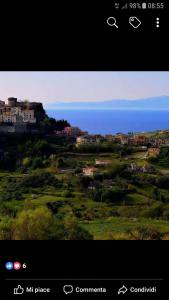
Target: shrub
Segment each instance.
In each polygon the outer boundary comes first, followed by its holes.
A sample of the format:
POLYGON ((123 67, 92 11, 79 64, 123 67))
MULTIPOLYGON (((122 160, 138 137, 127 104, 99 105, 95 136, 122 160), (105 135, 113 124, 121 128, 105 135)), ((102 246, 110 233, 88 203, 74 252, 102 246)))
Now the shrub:
POLYGON ((32 161, 29 157, 25 157, 22 162, 23 167, 27 168, 31 166, 32 161))
POLYGON ((49 202, 46 204, 48 209, 50 209, 51 210, 53 214, 55 214, 59 211, 57 210, 64 205, 64 202, 62 201, 57 201, 55 202, 49 202))
POLYGON ((37 208, 34 210, 31 209, 26 211, 25 210, 19 213, 17 218, 14 220, 13 225, 13 239, 16 240, 45 240, 49 238, 49 234, 52 224, 52 215, 50 211, 46 208, 44 207, 45 208, 40 207, 42 208, 37 208))
POLYGON ((73 214, 69 213, 67 215, 60 218, 53 216, 51 211, 46 207, 39 207, 41 208, 23 210, 23 211, 19 213, 17 217, 12 221, 12 225, 7 235, 11 236, 11 239, 18 240, 76 240, 87 240, 93 238, 91 234, 80 225, 76 219, 73 214))
POLYGON ((70 214, 66 216, 64 220, 64 225, 66 234, 64 239, 71 240, 89 240, 93 239, 93 236, 85 229, 79 225, 77 219, 72 215, 70 214))
POLYGON ((134 230, 130 230, 130 229, 126 231, 130 236, 131 239, 138 240, 161 240, 164 235, 163 233, 162 233, 158 230, 151 227, 141 226, 143 227, 138 227, 134 230))
POLYGON ((163 213, 163 219, 165 220, 169 220, 169 210, 165 210, 163 213))
POLYGON ((158 157, 149 157, 148 160, 148 162, 153 163, 158 163, 159 159, 158 157))
POLYGON ((65 162, 63 158, 58 158, 57 167, 60 168, 64 167, 65 166, 65 162))
POLYGON ((125 194, 123 191, 117 188, 111 188, 113 189, 108 189, 104 191, 103 192, 102 197, 102 201, 105 202, 109 202, 107 203, 111 202, 113 203, 114 202, 121 201, 125 194))
POLYGON ((67 198, 71 198, 74 197, 73 193, 71 191, 67 190, 63 192, 63 197, 67 198))
POLYGON ((163 216, 164 206, 162 203, 156 203, 151 206, 151 207, 144 210, 142 210, 141 209, 140 214, 142 217, 151 218, 161 218, 163 216))
POLYGON ((36 157, 32 160, 31 169, 34 170, 38 168, 42 168, 43 167, 43 163, 42 158, 38 157, 36 157))
POLYGON ((0 240, 11 240, 12 238, 12 220, 14 219, 7 217, 6 217, 2 219, 0 217, 0 240))
POLYGON ((123 217, 132 218, 139 217, 140 213, 140 211, 138 207, 121 206, 120 206, 117 211, 120 216, 123 217))
POLYGON ((46 185, 52 186, 56 186, 58 183, 58 181, 53 174, 50 173, 45 171, 37 171, 39 172, 35 172, 30 175, 25 176, 22 180, 20 184, 21 187, 32 187, 30 188, 42 187, 46 185))
POLYGON ((89 186, 92 181, 93 183, 93 179, 87 176, 82 176, 80 177, 79 178, 79 185, 82 190, 88 188, 88 186, 89 186))
POLYGON ((125 164, 122 164, 118 162, 117 162, 113 164, 112 164, 108 171, 104 173, 104 178, 107 179, 112 179, 116 176, 119 175, 125 170, 126 166, 125 164))
POLYGON ((94 173, 94 180, 102 182, 104 178, 104 174, 100 173, 96 173, 95 175, 94 173))
POLYGON ((165 189, 169 189, 169 176, 165 175, 167 176, 161 176, 158 180, 158 186, 161 188, 165 189))

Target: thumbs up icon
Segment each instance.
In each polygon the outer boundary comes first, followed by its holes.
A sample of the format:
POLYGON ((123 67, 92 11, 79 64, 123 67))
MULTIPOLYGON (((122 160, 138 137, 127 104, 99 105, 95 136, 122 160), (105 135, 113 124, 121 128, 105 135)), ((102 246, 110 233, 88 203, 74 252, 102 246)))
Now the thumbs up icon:
POLYGON ((24 288, 20 287, 22 286, 20 285, 19 284, 17 288, 14 288, 14 295, 22 295, 24 292, 24 288))

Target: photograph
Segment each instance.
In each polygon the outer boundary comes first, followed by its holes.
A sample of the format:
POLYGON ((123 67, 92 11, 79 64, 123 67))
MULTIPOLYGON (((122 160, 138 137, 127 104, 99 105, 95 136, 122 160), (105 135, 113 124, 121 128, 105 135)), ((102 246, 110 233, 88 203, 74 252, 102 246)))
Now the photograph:
POLYGON ((169 72, 156 71, 38 71, 0 72, 0 240, 169 240, 169 72))

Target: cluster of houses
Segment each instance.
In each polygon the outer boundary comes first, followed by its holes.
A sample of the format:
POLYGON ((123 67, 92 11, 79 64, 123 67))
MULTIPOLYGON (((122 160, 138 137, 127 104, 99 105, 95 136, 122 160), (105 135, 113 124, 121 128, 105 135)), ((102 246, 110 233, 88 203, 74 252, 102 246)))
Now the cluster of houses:
MULTIPOLYGON (((164 137, 167 132, 169 136, 169 131, 159 131, 157 132, 157 136, 141 134, 128 134, 118 133, 114 135, 109 134, 107 135, 100 135, 88 134, 88 132, 83 132, 80 128, 72 126, 68 127, 66 127, 61 131, 55 134, 74 137, 76 140, 76 147, 83 145, 99 144, 101 142, 111 142, 118 143, 122 145, 134 146, 138 146, 142 149, 140 150, 145 152, 144 158, 152 157, 156 157, 159 155, 161 146, 169 146, 169 139, 164 137)), ((97 171, 96 167, 100 164, 96 162, 96 166, 94 167, 88 167, 84 168, 83 173, 88 176, 92 175, 97 171)), ((102 165, 107 163, 103 162, 102 161, 102 165)), ((144 167, 143 170, 144 172, 144 167)))
POLYGON ((76 141, 76 147, 79 147, 80 145, 89 144, 98 144, 102 141, 110 141, 124 145, 135 146, 140 146, 143 151, 146 151, 145 158, 148 157, 155 157, 159 155, 160 151, 160 146, 162 146, 166 145, 166 139, 162 138, 155 138, 149 137, 149 138, 143 135, 127 136, 128 135, 118 134, 114 136, 112 135, 101 136, 99 135, 89 135, 85 135, 77 136, 76 141))
POLYGON ((166 144, 166 139, 161 137, 160 138, 148 137, 144 135, 127 135, 119 133, 115 135, 103 135, 105 136, 99 135, 89 135, 88 133, 84 134, 81 131, 79 136, 76 137, 76 144, 77 146, 85 144, 98 143, 100 143, 100 141, 110 141, 122 144, 123 145, 127 144, 126 145, 145 146, 150 145, 154 147, 158 147, 162 145, 166 144))
POLYGON ((105 159, 96 159, 95 162, 95 166, 87 166, 84 168, 83 169, 83 174, 86 176, 93 176, 94 174, 98 172, 98 168, 96 167, 102 166, 106 166, 111 164, 112 162, 111 160, 105 159))
MULTIPOLYGON (((64 129, 60 131, 56 131, 55 134, 59 136, 65 136, 72 137, 76 139, 76 145, 77 147, 81 145, 90 144, 98 144, 102 141, 100 140, 104 140, 104 137, 101 135, 96 135, 88 134, 88 132, 86 131, 82 131, 79 127, 73 126, 68 126, 70 127, 65 127, 64 129)), ((112 137, 110 140, 112 141, 112 137)))
POLYGON ((66 136, 75 137, 75 138, 82 135, 86 134, 87 132, 82 131, 79 127, 73 126, 69 126, 65 127, 63 130, 59 131, 56 131, 55 134, 59 136, 66 136))
POLYGON ((149 144, 154 147, 158 147, 162 145, 166 144, 166 139, 161 137, 156 138, 151 136, 149 137, 142 134, 143 135, 131 135, 117 134, 114 139, 115 142, 118 142, 122 144, 135 145, 142 146, 149 145, 149 144))
POLYGON ((87 135, 83 135, 76 138, 76 145, 77 147, 81 145, 88 144, 99 144, 101 140, 101 136, 97 135, 93 135, 85 134, 87 135))
MULTIPOLYGON (((146 147, 148 148, 152 147, 152 150, 148 151, 151 156, 158 155, 159 147, 165 145, 168 143, 169 146, 169 139, 164 138, 164 134, 167 134, 167 131, 158 131, 158 137, 149 136, 144 134, 128 134, 118 133, 114 135, 110 134, 105 135, 95 134, 90 134, 86 131, 82 131, 79 127, 73 126, 69 126, 71 127, 65 127, 64 130, 55 132, 56 135, 69 136, 74 137, 76 140, 76 147, 87 144, 98 144, 103 141, 112 142, 118 143, 122 145, 137 146, 141 146, 145 148, 146 151, 146 147)), ((169 135, 169 130, 168 133, 169 135)))
POLYGON ((139 166, 135 163, 131 163, 128 167, 127 170, 131 172, 137 171, 135 172, 149 173, 153 172, 153 170, 152 166, 151 166, 147 164, 142 165, 144 166, 139 166))
MULTIPOLYGON (((140 146, 143 151, 145 151, 144 159, 145 158, 152 157, 156 157, 159 155, 160 151, 160 147, 166 144, 167 140, 162 137, 160 137, 160 133, 158 138, 150 137, 146 136, 142 134, 138 135, 134 135, 118 133, 115 135, 92 135, 87 133, 89 132, 83 132, 80 128, 72 126, 68 127, 65 127, 64 130, 58 132, 55 134, 66 136, 70 136, 75 138, 76 140, 76 147, 83 145, 99 144, 101 142, 107 141, 111 142, 110 141, 124 145, 135 146, 140 146)), ((89 176, 93 176, 93 174, 97 172, 97 167, 100 165, 106 165, 111 162, 109 161, 103 160, 102 161, 98 160, 97 159, 94 167, 87 167, 83 169, 83 174, 89 176)), ((165 131, 166 132, 161 132, 161 136, 165 133, 167 132, 165 131)), ((143 173, 145 169, 143 167, 143 173)))
MULTIPOLYGON (((104 166, 108 165, 112 163, 111 160, 96 160, 95 162, 95 166, 88 166, 84 167, 82 171, 83 171, 83 175, 93 177, 94 175, 95 174, 99 172, 98 166, 104 166)), ((144 166, 139 166, 135 163, 132 163, 128 165, 127 170, 132 173, 135 172, 148 173, 152 173, 154 170, 151 165, 147 164, 142 165, 144 166)))
MULTIPOLYGON (((144 152, 143 158, 156 157, 160 154, 160 148, 163 146, 169 146, 169 138, 166 138, 167 131, 160 131, 155 134, 143 135, 145 134, 126 134, 118 133, 114 135, 109 134, 107 135, 96 135, 88 134, 88 132, 83 132, 80 128, 71 126, 69 127, 65 127, 63 131, 56 133, 59 135, 70 136, 75 138, 76 143, 76 147, 80 147, 82 145, 98 144, 104 142, 111 142, 121 144, 121 145, 136 146, 137 149, 139 149, 138 151, 144 152)), ((101 172, 101 168, 112 164, 112 160, 108 159, 96 159, 94 164, 87 165, 81 170, 83 175, 92 177, 96 174, 101 172)), ((154 172, 153 168, 147 163, 141 166, 139 166, 135 162, 128 164, 127 171, 134 172, 149 173, 154 172)), ((168 135, 169 137, 169 130, 168 135)))

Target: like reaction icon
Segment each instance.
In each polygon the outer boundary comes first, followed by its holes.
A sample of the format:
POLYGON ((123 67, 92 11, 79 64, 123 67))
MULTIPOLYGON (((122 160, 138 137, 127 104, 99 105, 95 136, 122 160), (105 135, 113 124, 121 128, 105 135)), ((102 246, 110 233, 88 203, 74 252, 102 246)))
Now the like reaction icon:
POLYGON ((5 266, 8 271, 13 270, 13 263, 11 262, 7 262, 5 265, 5 266))
POLYGON ((14 295, 22 295, 24 292, 24 288, 20 287, 22 286, 20 285, 19 284, 17 288, 14 288, 14 295))

